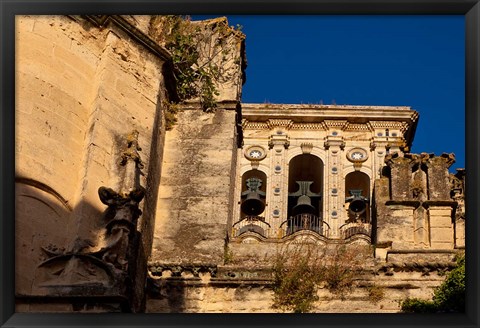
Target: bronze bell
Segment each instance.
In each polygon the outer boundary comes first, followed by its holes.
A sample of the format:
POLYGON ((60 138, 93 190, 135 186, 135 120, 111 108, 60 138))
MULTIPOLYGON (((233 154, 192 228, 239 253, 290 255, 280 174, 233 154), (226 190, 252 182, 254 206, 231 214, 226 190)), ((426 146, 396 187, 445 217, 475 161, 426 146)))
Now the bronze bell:
POLYGON ((265 204, 261 198, 259 193, 255 191, 250 191, 247 195, 245 200, 242 202, 241 207, 242 212, 246 214, 246 215, 253 216, 261 214, 263 212, 265 208, 265 204))
POLYGON ((365 199, 361 197, 354 197, 351 201, 349 207, 349 211, 350 213, 355 215, 359 215, 365 212, 367 204, 365 199))
POLYGON ((315 214, 316 209, 315 208, 311 203, 311 199, 309 196, 305 195, 301 195, 298 199, 297 203, 292 209, 292 215, 305 214, 315 214))
POLYGON ((246 180, 247 190, 244 192, 242 192, 242 199, 245 195, 247 197, 242 201, 241 208, 242 212, 249 216, 255 216, 261 214, 265 208, 265 204, 261 197, 265 197, 265 192, 261 191, 260 188, 262 184, 262 180, 258 178, 253 177, 246 180))

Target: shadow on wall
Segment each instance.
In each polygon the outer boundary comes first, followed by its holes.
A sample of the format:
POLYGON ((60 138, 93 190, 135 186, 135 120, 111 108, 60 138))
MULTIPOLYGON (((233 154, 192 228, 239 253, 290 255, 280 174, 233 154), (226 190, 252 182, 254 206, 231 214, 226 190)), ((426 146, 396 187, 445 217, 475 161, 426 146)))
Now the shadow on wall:
POLYGON ((151 308, 152 306, 155 310, 150 312, 161 313, 183 313, 187 310, 186 297, 187 292, 184 280, 182 279, 169 278, 170 279, 166 279, 157 280, 147 279, 147 296, 150 297, 149 301, 151 308))
POLYGON ((82 224, 71 217, 74 210, 63 197, 47 185, 31 179, 16 178, 15 199, 16 204, 15 221, 15 292, 17 303, 25 305, 16 308, 18 312, 30 311, 35 308, 41 311, 56 311, 54 306, 48 306, 48 302, 58 302, 58 298, 65 298, 72 311, 85 309, 84 307, 69 301, 73 298, 88 300, 89 298, 102 297, 104 302, 120 304, 117 311, 128 311, 128 301, 131 284, 129 262, 134 255, 129 253, 133 248, 131 242, 139 243, 140 237, 128 223, 112 220, 110 211, 106 206, 103 212, 89 204, 78 204, 99 219, 90 229, 89 235, 96 236, 96 240, 78 238, 78 227, 82 224), (44 306, 36 307, 24 306, 40 296, 44 306))

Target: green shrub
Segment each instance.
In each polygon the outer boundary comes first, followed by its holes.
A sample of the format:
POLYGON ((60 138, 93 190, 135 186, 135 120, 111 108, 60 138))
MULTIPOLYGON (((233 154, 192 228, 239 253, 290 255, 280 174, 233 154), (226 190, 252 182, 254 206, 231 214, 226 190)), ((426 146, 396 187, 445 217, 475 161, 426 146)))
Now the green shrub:
POLYGON ((415 313, 428 313, 451 312, 465 312, 465 255, 463 254, 457 258, 457 266, 447 276, 445 281, 436 289, 432 300, 422 300, 415 298, 408 298, 401 303, 401 308, 402 312, 415 313))
POLYGON ((436 306, 433 301, 429 300, 423 300, 415 298, 408 298, 402 302, 401 306, 402 312, 411 313, 433 313, 437 312, 437 310, 436 306))
POLYGON ((438 304, 438 308, 440 312, 465 312, 465 256, 463 255, 457 259, 457 267, 448 274, 446 279, 435 292, 433 299, 434 304, 438 304))

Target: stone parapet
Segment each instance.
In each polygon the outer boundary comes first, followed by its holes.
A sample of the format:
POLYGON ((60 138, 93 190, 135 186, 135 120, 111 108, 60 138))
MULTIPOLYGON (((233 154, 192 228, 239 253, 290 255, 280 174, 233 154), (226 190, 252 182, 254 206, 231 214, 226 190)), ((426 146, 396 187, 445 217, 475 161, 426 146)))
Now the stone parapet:
MULTIPOLYGON (((148 290, 147 313, 168 313, 172 312, 195 313, 278 313, 283 311, 274 307, 275 294, 273 272, 269 266, 261 265, 255 266, 225 265, 216 267, 213 275, 199 268, 197 276, 191 275, 192 268, 185 267, 184 272, 179 266, 177 271, 182 273, 175 275, 152 273, 148 281, 148 290)), ((390 253, 389 263, 375 265, 356 278, 354 288, 344 295, 335 294, 323 285, 317 291, 318 300, 314 304, 312 312, 319 313, 395 313, 400 311, 400 301, 408 297, 431 298, 435 287, 443 281, 445 273, 454 268, 453 253, 424 254, 417 258, 407 257, 397 258, 400 254, 390 253)))

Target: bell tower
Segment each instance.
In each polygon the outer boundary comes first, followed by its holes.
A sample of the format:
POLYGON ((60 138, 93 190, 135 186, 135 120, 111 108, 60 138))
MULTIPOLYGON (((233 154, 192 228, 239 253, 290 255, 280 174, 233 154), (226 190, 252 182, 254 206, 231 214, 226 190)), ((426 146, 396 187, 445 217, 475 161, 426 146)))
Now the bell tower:
POLYGON ((351 242, 355 240, 371 243, 372 231, 372 197, 374 181, 381 177, 381 172, 385 165, 385 155, 397 153, 401 158, 411 145, 419 113, 408 107, 373 106, 242 104, 242 118, 243 146, 238 153, 234 208, 230 241, 243 243, 291 241, 306 235, 323 243, 351 242))

